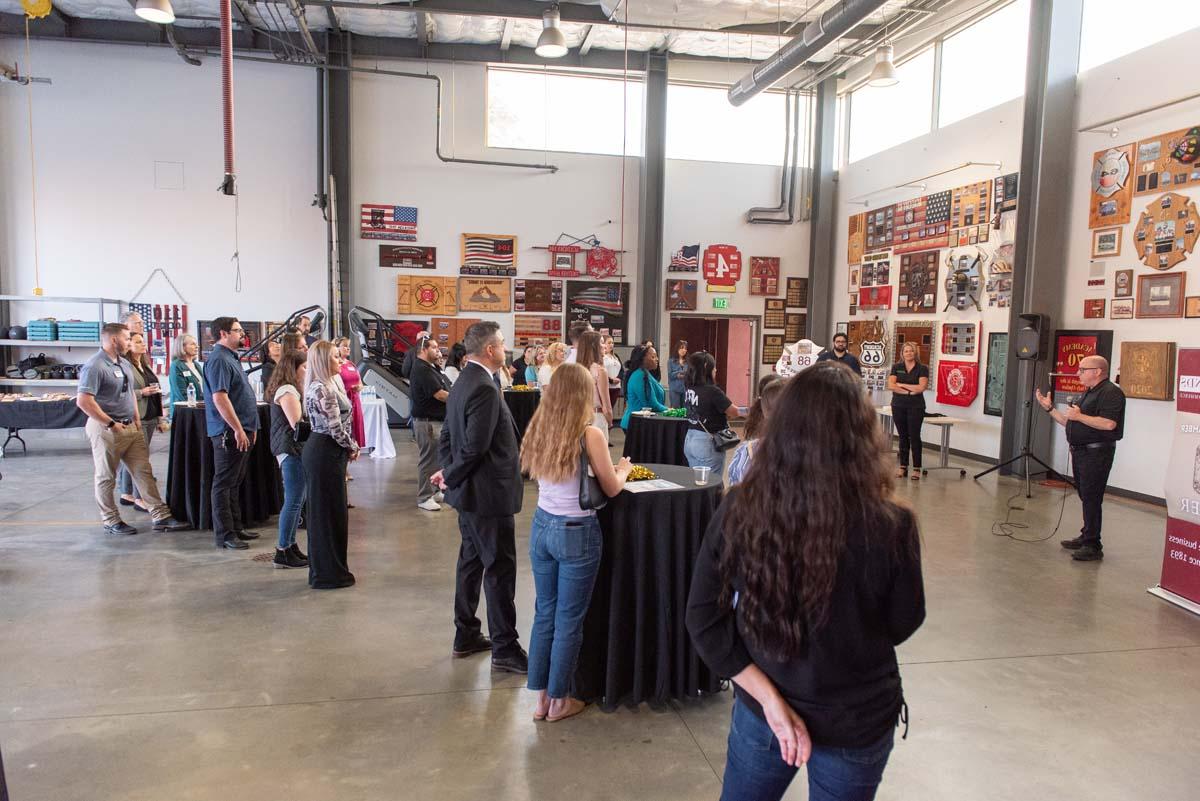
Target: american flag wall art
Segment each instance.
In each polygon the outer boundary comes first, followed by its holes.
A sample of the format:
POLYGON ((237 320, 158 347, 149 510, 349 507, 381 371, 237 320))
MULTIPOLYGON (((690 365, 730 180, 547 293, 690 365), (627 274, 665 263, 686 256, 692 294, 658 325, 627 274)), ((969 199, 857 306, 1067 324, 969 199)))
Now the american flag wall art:
POLYGON ((517 237, 513 236, 471 233, 463 233, 462 238, 462 257, 460 273, 464 275, 495 276, 510 277, 516 275, 516 261, 517 237))
POLYGON ((695 272, 699 270, 699 260, 700 244, 684 246, 674 252, 671 258, 669 267, 669 271, 695 272))
POLYGON ((418 210, 414 207, 398 206, 378 204, 362 204, 360 216, 360 238, 367 239, 405 241, 416 241, 418 210))

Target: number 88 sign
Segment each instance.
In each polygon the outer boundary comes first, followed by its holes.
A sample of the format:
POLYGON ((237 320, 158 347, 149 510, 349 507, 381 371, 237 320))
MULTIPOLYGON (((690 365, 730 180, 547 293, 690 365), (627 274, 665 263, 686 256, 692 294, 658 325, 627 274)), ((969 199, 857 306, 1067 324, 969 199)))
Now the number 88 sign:
POLYGON ((703 273, 709 292, 734 292, 742 273, 742 255, 735 245, 715 244, 707 247, 704 252, 703 259, 703 273))

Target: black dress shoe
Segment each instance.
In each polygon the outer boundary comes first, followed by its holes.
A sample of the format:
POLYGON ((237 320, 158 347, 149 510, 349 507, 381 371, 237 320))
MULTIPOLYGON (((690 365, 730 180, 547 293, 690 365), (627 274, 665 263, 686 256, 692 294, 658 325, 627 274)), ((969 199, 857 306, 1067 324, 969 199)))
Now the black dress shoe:
POLYGON ((172 532, 191 530, 192 526, 186 522, 177 520, 172 517, 168 517, 163 519, 154 521, 153 526, 153 530, 157 532, 167 531, 172 532))
POLYGON ((518 647, 516 651, 510 653, 503 656, 493 656, 491 666, 493 670, 501 672, 506 672, 523 675, 527 674, 528 666, 527 654, 523 650, 518 647))
POLYGON ((237 550, 245 550, 249 549, 249 545, 235 537, 230 537, 217 545, 218 548, 223 548, 237 550))
POLYGON ((1061 547, 1068 550, 1076 550, 1082 547, 1084 543, 1082 536, 1070 539, 1062 540, 1060 542, 1061 547))
POLYGON ((243 541, 251 541, 260 538, 260 533, 247 531, 236 531, 236 538, 243 541))
POLYGON ((1098 561, 1103 559, 1103 549, 1089 544, 1079 547, 1072 555, 1072 559, 1076 561, 1098 561))
POLYGON ((461 643, 457 642, 453 645, 452 658, 465 658, 473 654, 492 650, 492 643, 490 639, 478 632, 474 637, 461 643))
POLYGON ((112 534, 129 535, 138 534, 137 529, 129 525, 123 521, 118 522, 104 526, 104 530, 108 533, 112 534))

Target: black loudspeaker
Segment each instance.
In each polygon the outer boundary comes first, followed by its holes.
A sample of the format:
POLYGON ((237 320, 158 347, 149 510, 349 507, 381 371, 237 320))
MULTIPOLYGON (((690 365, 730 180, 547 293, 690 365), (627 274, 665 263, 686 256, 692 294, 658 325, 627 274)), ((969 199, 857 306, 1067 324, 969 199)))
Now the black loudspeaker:
POLYGON ((1038 313, 1019 314, 1022 321, 1016 332, 1015 355, 1018 360, 1041 360, 1047 356, 1049 349, 1049 321, 1046 315, 1038 313))

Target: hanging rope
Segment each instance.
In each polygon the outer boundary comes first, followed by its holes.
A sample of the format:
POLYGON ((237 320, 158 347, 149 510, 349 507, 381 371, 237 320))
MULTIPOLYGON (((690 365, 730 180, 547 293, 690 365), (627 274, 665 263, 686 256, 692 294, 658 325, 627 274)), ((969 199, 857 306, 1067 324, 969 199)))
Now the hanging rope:
POLYGON ((28 127, 31 185, 31 193, 35 279, 34 295, 39 296, 43 294, 40 278, 40 262, 37 209, 35 143, 33 128, 33 87, 30 51, 30 36, 29 21, 30 17, 26 14, 25 21, 25 39, 27 103, 28 111, 28 127))
POLYGON ((242 290, 242 274, 240 266, 239 220, 240 216, 240 195, 235 194, 235 208, 234 227, 235 249, 230 261, 234 264, 235 270, 235 293, 240 293, 242 290))

